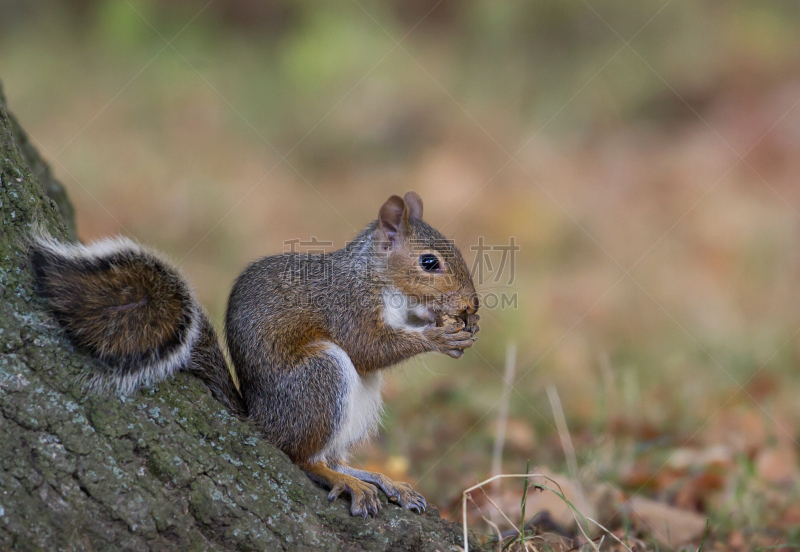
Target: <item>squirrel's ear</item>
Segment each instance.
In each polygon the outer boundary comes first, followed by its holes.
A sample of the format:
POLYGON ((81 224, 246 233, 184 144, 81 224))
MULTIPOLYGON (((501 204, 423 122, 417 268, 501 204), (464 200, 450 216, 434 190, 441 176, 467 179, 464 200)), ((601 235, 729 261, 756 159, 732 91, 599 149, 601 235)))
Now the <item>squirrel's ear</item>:
POLYGON ((422 221, 423 211, 423 205, 421 197, 415 191, 409 191, 404 196, 404 201, 408 209, 409 216, 422 221))
POLYGON ((378 223, 379 228, 385 235, 386 239, 390 242, 394 243, 399 234, 403 234, 408 224, 408 209, 406 204, 403 199, 398 196, 393 195, 383 204, 379 212, 378 223))

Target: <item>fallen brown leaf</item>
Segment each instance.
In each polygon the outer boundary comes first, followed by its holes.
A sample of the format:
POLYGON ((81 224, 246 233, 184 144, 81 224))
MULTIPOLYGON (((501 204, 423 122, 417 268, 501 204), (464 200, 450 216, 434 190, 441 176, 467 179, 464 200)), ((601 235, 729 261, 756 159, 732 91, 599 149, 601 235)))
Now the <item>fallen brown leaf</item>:
POLYGON ((638 529, 652 533, 657 540, 667 546, 674 546, 700 540, 706 527, 706 518, 694 512, 683 510, 645 498, 635 496, 628 501, 627 506, 638 529))
POLYGON ((790 483, 797 480, 798 476, 797 461, 797 453, 793 449, 786 447, 779 448, 766 448, 761 450, 756 457, 756 472, 761 478, 774 483, 790 483))

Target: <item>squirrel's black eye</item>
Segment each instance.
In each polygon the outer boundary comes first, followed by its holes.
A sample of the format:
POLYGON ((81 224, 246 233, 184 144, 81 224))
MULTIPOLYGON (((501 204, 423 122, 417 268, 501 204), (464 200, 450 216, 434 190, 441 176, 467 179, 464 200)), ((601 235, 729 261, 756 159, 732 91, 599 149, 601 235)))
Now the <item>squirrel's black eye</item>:
POLYGON ((419 263, 422 269, 426 271, 437 271, 440 267, 440 262, 437 256, 433 254, 422 254, 419 259, 419 263))

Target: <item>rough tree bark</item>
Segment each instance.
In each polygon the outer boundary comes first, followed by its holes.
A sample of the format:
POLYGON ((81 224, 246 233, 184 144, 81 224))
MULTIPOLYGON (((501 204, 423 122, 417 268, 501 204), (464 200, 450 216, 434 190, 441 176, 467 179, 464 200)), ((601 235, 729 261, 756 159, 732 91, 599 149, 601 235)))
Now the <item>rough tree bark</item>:
POLYGON ((87 394, 79 382, 80 374, 91 369, 91 361, 70 347, 34 292, 22 241, 36 220, 64 240, 74 235, 74 224, 66 225, 61 213, 71 218, 71 206, 18 125, 10 118, 0 89, 0 208, 3 217, 0 244, 0 544, 1 550, 352 550, 456 550, 461 541, 457 525, 440 519, 435 507, 423 516, 386 504, 376 519, 351 518, 345 499, 327 503, 326 492, 313 484, 285 455, 262 440, 253 428, 233 417, 195 380, 186 375, 129 398, 87 394), (52 199, 35 177, 36 173, 49 188, 52 199))

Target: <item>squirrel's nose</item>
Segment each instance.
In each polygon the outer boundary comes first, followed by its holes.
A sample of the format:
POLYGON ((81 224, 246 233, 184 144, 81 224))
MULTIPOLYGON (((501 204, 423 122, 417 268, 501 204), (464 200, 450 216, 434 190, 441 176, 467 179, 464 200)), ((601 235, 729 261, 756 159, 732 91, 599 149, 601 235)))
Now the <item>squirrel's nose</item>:
POLYGON ((474 314, 479 308, 480 304, 478 296, 476 293, 474 293, 468 297, 466 310, 468 314, 474 314))

